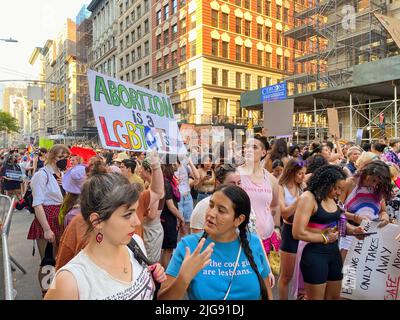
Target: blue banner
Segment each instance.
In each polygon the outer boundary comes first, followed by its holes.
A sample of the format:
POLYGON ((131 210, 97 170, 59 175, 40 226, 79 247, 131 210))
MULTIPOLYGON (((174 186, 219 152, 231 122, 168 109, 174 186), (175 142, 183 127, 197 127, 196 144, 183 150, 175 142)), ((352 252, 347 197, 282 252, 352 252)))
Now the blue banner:
POLYGON ((278 83, 277 84, 265 87, 261 89, 261 100, 262 102, 266 101, 270 101, 283 100, 287 98, 287 86, 286 81, 278 83))

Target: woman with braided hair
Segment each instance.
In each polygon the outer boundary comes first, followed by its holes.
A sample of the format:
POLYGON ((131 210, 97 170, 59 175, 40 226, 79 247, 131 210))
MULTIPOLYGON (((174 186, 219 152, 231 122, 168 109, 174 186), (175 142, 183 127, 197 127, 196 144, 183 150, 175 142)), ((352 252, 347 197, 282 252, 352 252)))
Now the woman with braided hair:
POLYGON ((160 299, 182 299, 187 292, 190 300, 247 300, 272 299, 272 293, 268 278, 270 271, 263 248, 257 235, 249 233, 247 229, 251 209, 250 200, 246 192, 238 186, 222 186, 213 193, 206 215, 206 222, 203 234, 198 233, 187 236, 180 241, 167 269, 167 280, 162 285, 158 297, 160 299))
MULTIPOLYGON (((343 265, 338 244, 338 235, 337 226, 342 212, 337 204, 337 200, 345 188, 346 175, 340 167, 333 165, 326 165, 317 169, 311 177, 308 183, 307 191, 301 195, 296 209, 293 224, 293 237, 299 240, 295 270, 295 280, 302 280, 299 279, 300 271, 304 282, 304 286, 308 299, 313 300, 331 300, 340 298, 341 282, 343 277, 342 270, 343 265)), ((363 228, 353 226, 347 223, 346 228, 347 234, 364 233, 363 228)), ((298 287, 299 283, 295 281, 294 287, 295 291, 298 287)), ((363 239, 362 235, 357 238, 363 239)))

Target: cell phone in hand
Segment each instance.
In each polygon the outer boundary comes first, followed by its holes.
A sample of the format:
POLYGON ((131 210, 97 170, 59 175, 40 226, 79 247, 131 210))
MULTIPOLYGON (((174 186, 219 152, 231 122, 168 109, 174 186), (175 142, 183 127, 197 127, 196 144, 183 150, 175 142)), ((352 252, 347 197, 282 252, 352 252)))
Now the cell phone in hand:
POLYGON ((212 171, 210 170, 208 171, 207 172, 207 176, 210 176, 211 178, 212 174, 212 171))
POLYGON ((351 235, 353 236, 368 236, 377 234, 377 232, 367 232, 365 233, 355 233, 351 235))

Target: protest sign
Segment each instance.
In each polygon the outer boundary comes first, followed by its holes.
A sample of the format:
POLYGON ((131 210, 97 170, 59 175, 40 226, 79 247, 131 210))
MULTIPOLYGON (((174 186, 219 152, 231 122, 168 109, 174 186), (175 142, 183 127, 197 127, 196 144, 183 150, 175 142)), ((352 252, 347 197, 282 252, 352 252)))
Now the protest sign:
POLYGON ((148 151, 153 149, 157 149, 159 153, 168 154, 182 154, 186 153, 186 149, 183 143, 175 118, 171 102, 168 96, 163 94, 106 76, 88 69, 88 76, 90 96, 93 111, 101 142, 105 149, 109 149, 127 151, 148 151))
POLYGON ((54 145, 54 141, 50 139, 44 138, 39 138, 39 147, 42 148, 47 148, 45 149, 50 150, 53 145, 54 145))
POLYGON ((327 108, 329 134, 334 137, 340 138, 340 134, 338 117, 338 113, 337 109, 333 108, 327 108))
POLYGON ((346 257, 343 268, 343 276, 341 297, 354 300, 366 300, 370 299, 381 300, 400 300, 399 290, 400 280, 400 241, 395 239, 400 232, 400 225, 390 224, 382 228, 377 228, 378 222, 367 222, 363 221, 362 225, 367 232, 377 232, 377 234, 368 236, 361 240, 355 239, 346 257))
POLYGON ((269 101, 264 101, 263 104, 264 122, 264 126, 268 131, 268 136, 291 137, 293 133, 293 123, 294 101, 293 99, 285 99, 287 100, 269 101))
POLYGON ((17 170, 11 170, 7 169, 5 172, 5 176, 10 179, 14 181, 22 181, 22 172, 17 170))

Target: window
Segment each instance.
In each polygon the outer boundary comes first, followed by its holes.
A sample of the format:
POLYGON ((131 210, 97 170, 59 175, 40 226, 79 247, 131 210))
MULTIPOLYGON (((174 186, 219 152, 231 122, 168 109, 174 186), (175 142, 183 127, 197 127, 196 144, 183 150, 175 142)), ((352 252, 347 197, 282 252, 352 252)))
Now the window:
POLYGON ((242 19, 237 17, 236 18, 236 26, 235 24, 236 30, 235 28, 236 33, 240 34, 241 32, 241 27, 242 19))
POLYGON ((127 47, 129 44, 129 36, 128 34, 125 38, 125 41, 127 47))
POLYGON ((271 29, 270 27, 266 27, 265 41, 270 42, 271 42, 271 29))
POLYGON ((168 95, 170 92, 170 82, 169 80, 165 80, 164 85, 165 90, 165 94, 168 95))
POLYGON ((262 13, 262 0, 257 0, 257 11, 258 13, 262 13))
POLYGON ((141 59, 142 57, 142 53, 141 46, 138 46, 137 49, 137 55, 138 59, 141 59))
POLYGON ((212 40, 212 55, 214 56, 218 56, 218 50, 219 40, 213 39, 212 40))
POLYGON ((218 28, 218 11, 214 10, 210 10, 213 12, 211 12, 212 18, 212 26, 216 28, 218 28))
POLYGON ((229 26, 229 18, 228 14, 224 13, 222 13, 222 29, 228 30, 229 26))
POLYGON ((126 76, 126 81, 129 82, 130 82, 130 73, 127 73, 126 76))
POLYGON ((192 87, 193 86, 197 85, 196 84, 196 69, 194 69, 190 71, 191 79, 190 79, 192 87))
POLYGON ((270 77, 266 77, 266 86, 267 86, 271 85, 271 78, 270 77))
MULTIPOLYGON (((123 40, 120 40, 120 50, 123 51, 123 40)), ((101 53, 101 49, 100 52, 100 57, 102 54, 101 53)))
POLYGON ((123 10, 123 4, 121 3, 119 7, 120 9, 120 15, 122 15, 124 11, 123 10))
POLYGON ((156 17, 156 25, 160 25, 161 23, 162 16, 161 14, 161 10, 159 10, 158 12, 157 10, 156 17))
POLYGON ((169 42, 169 31, 168 29, 164 31, 164 45, 167 45, 169 42))
POLYGON ((146 31, 144 31, 146 35, 149 31, 149 21, 147 18, 144 22, 144 29, 146 31))
POLYGON ((131 54, 132 62, 134 63, 136 60, 135 50, 132 50, 131 54))
POLYGON ((164 62, 163 66, 164 70, 169 68, 169 54, 168 54, 164 56, 164 62))
POLYGON ((181 29, 181 34, 187 33, 186 32, 186 19, 182 19, 184 20, 181 20, 180 24, 182 25, 180 25, 181 29))
POLYGON ((124 66, 123 59, 122 57, 120 60, 120 70, 123 70, 124 66))
POLYGON ((285 44, 283 44, 285 47, 289 47, 289 42, 287 37, 283 36, 283 43, 285 44))
POLYGON ((194 14, 192 14, 191 19, 191 30, 192 30, 196 28, 196 15, 194 14))
POLYGON ((162 93, 162 83, 160 82, 158 83, 157 84, 157 92, 162 93))
POLYGON ((131 13, 131 21, 134 22, 135 20, 135 11, 134 9, 131 13))
POLYGON ((126 61, 126 65, 129 66, 130 62, 130 56, 128 53, 125 58, 126 61))
POLYGON ((187 60, 186 59, 186 45, 182 46, 180 50, 181 54, 181 61, 187 60))
POLYGON ((180 77, 180 87, 181 89, 185 89, 186 87, 186 73, 182 73, 180 77))
POLYGON ((284 69, 285 71, 289 71, 289 59, 288 57, 284 57, 284 69))
POLYGON ((246 20, 245 23, 245 34, 246 36, 250 36, 251 32, 251 22, 246 20))
POLYGON ((270 67, 271 67, 271 53, 267 52, 266 55, 265 66, 270 67))
POLYGON ((237 72, 236 73, 236 88, 241 89, 241 73, 237 72))
POLYGON ((164 20, 165 20, 169 18, 169 4, 166 4, 163 9, 164 15, 164 20))
POLYGON ((172 52, 172 66, 176 66, 178 62, 177 54, 177 50, 176 50, 172 52))
POLYGON ((276 43, 279 45, 283 44, 282 43, 282 31, 277 30, 276 34, 277 36, 276 43))
POLYGON ((177 4, 178 6, 177 0, 172 0, 172 14, 175 14, 177 11, 177 4))
POLYGON ((216 68, 212 68, 212 84, 214 85, 218 85, 218 69, 216 68))
POLYGON ((146 12, 150 11, 149 10, 149 0, 144 0, 145 13, 146 12))
POLYGON ((250 0, 244 0, 244 6, 246 9, 250 9, 250 0))
POLYGON ((137 70, 138 78, 139 81, 142 77, 142 68, 140 65, 137 70))
POLYGON ((158 59, 157 62, 157 72, 161 72, 162 67, 161 60, 162 59, 158 59))
POLYGON ((171 91, 172 93, 176 91, 177 91, 178 79, 178 77, 176 76, 172 78, 172 91, 171 91))
POLYGON ((146 41, 144 44, 145 56, 148 56, 150 52, 149 51, 149 41, 146 41))
POLYGON ((226 58, 230 58, 228 57, 229 47, 228 48, 229 44, 230 43, 222 41, 222 57, 226 58))
POLYGON ((282 16, 281 18, 281 9, 282 9, 280 5, 276 5, 276 18, 277 20, 281 20, 282 16))
POLYGON ((144 64, 145 68, 145 75, 148 76, 149 76, 150 71, 149 67, 149 63, 148 62, 144 64))
POLYGON ((257 24, 257 38, 261 40, 263 40, 262 33, 263 26, 259 24, 257 24))
POLYGON ((238 6, 241 6, 241 0, 235 0, 235 4, 238 6))
POLYGON ((258 76, 257 79, 257 88, 262 88, 263 86, 263 78, 262 76, 258 76))
POLYGON ((133 44, 135 41, 135 32, 134 29, 131 33, 131 38, 133 44))
POLYGON ((289 19, 289 12, 288 8, 283 8, 283 21, 288 23, 289 19))
POLYGON ((257 50, 257 64, 261 66, 262 64, 262 59, 263 51, 259 50, 257 50))
POLYGON ((228 70, 223 69, 222 72, 222 86, 228 87, 229 86, 228 77, 228 70))
POLYGON ((282 56, 278 55, 277 56, 277 69, 282 69, 282 56))
POLYGON ((271 16, 271 5, 269 1, 267 0, 265 2, 265 15, 267 16, 271 16))
POLYGON ((196 54, 196 40, 195 40, 191 42, 190 43, 190 51, 191 53, 190 57, 194 57, 196 54))
POLYGON ((136 9, 137 13, 137 19, 140 19, 142 15, 141 10, 141 5, 137 6, 137 11, 136 9))
POLYGON ((161 34, 159 34, 156 39, 156 48, 159 49, 161 48, 161 34))
POLYGON ((242 59, 241 53, 242 49, 243 48, 239 45, 236 45, 236 59, 237 61, 241 61, 242 59))
POLYGON ((245 47, 245 61, 246 63, 250 63, 251 61, 251 48, 245 47))
POLYGON ((142 36, 141 30, 141 26, 138 26, 137 29, 137 34, 139 40, 142 36))
POLYGON ((134 82, 136 79, 136 74, 135 70, 132 70, 131 73, 132 82, 134 82))
POLYGON ((174 24, 172 27, 172 32, 171 41, 175 40, 177 38, 178 28, 177 24, 174 24))
POLYGON ((250 90, 251 88, 251 75, 249 74, 245 74, 245 88, 246 90, 250 90))
MULTIPOLYGON (((215 98, 213 98, 212 101, 212 115, 215 116, 226 116, 227 114, 227 99, 215 98)), ((224 121, 221 118, 220 122, 224 121)))

